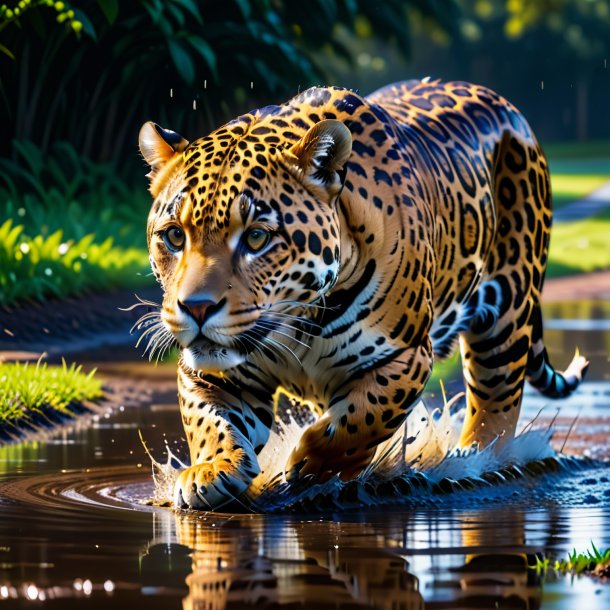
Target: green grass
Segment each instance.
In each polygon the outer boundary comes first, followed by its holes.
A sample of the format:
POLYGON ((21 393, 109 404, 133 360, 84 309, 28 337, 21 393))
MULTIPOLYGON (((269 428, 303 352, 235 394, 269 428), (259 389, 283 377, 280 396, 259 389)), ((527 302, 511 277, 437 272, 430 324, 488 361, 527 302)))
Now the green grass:
POLYGON ((59 230, 46 237, 39 235, 32 237, 27 236, 23 225, 14 226, 12 220, 7 220, 0 228, 0 306, 27 299, 43 299, 50 296, 62 297, 91 290, 100 291, 119 286, 134 288, 151 283, 147 275, 148 267, 148 256, 146 250, 140 248, 116 246, 110 236, 98 244, 93 233, 76 240, 64 238, 63 232, 59 230))
POLYGON ((95 370, 87 374, 82 372, 81 367, 74 364, 69 366, 64 362, 62 366, 52 366, 39 362, 35 364, 29 363, 10 363, 0 362, 0 428, 7 426, 18 426, 24 423, 34 423, 40 419, 60 415, 69 416, 74 414, 73 407, 85 401, 98 399, 103 396, 101 383, 95 376, 95 370))
POLYGON ((593 542, 591 542, 591 549, 579 554, 574 548, 573 552, 568 554, 568 558, 558 559, 553 560, 549 557, 536 557, 536 565, 530 567, 540 574, 545 575, 551 572, 562 574, 578 574, 589 573, 603 575, 608 578, 607 572, 610 567, 610 548, 603 551, 597 549, 593 542))
POLYGON ((564 160, 606 158, 610 158, 610 141, 606 140, 593 140, 580 142, 572 141, 547 144, 544 145, 544 150, 551 163, 556 160, 564 160))
POLYGON ((551 178, 553 198, 553 210, 559 209, 567 204, 583 199, 594 191, 610 181, 610 171, 606 174, 584 173, 577 174, 575 173, 552 173, 551 178))
POLYGON ((130 187, 117 175, 116 168, 109 164, 97 164, 79 156, 68 143, 56 143, 49 154, 45 157, 36 146, 27 142, 14 142, 15 160, 0 159, 0 218, 7 219, 0 226, 0 306, 29 299, 43 300, 49 297, 64 297, 90 290, 100 291, 121 287, 133 289, 152 283, 145 240, 146 219, 150 203, 143 178, 140 188, 130 187))
POLYGON ((567 204, 582 199, 610 180, 610 142, 604 141, 594 141, 590 142, 573 142, 550 145, 545 147, 550 167, 554 209, 558 209, 567 204))
POLYGON ((610 269, 610 246, 609 242, 610 230, 610 210, 607 210, 599 215, 585 220, 568 223, 558 223, 554 225, 551 234, 551 242, 547 272, 547 277, 555 277, 606 269, 610 269))
MULTIPOLYGON (((553 197, 553 206, 556 210, 567 204, 580 200, 610 181, 610 141, 564 143, 545 146, 545 151, 549 160, 553 197)), ((568 223, 556 223, 552 228, 547 277, 556 277, 610 268, 610 248, 607 243, 610 232, 610 213, 604 212, 590 219, 568 223)))

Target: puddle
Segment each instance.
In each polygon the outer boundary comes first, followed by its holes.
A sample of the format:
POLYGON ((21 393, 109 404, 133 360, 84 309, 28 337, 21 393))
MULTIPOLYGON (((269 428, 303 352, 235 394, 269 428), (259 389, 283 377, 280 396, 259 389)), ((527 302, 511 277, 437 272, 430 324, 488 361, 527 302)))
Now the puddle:
MULTIPOLYGON (((587 578, 561 577, 543 582, 529 567, 540 552, 563 558, 574 548, 585 551, 592 539, 598 547, 610 547, 610 468, 590 464, 491 488, 495 497, 474 491, 441 495, 438 502, 372 510, 328 511, 321 514, 243 515, 176 512, 140 503, 152 494, 151 466, 137 435, 140 430, 157 459, 162 460, 165 441, 177 455, 185 452, 177 409, 171 408, 175 396, 172 367, 160 367, 153 375, 147 362, 119 369, 101 364, 101 370, 130 386, 149 388, 145 407, 128 407, 85 428, 68 429, 45 441, 0 447, 0 603, 7 608, 47 605, 58 608, 208 608, 404 608, 537 608, 602 610, 610 607, 610 588, 587 578)), ((550 325, 546 333, 550 356, 561 364, 570 360, 576 344, 591 361, 589 380, 569 402, 562 403, 554 443, 560 447, 576 415, 580 416, 564 450, 607 458, 610 417, 609 331, 604 326, 550 325)), ((547 319, 610 319, 608 303, 590 303, 587 310, 580 304, 547 307, 547 319)), ((531 419, 543 408, 538 421, 545 426, 556 414, 557 404, 527 393, 523 421, 531 419)), ((425 403, 439 405, 438 388, 429 388, 425 403)), ((457 382, 449 384, 451 393, 460 388, 457 382)))

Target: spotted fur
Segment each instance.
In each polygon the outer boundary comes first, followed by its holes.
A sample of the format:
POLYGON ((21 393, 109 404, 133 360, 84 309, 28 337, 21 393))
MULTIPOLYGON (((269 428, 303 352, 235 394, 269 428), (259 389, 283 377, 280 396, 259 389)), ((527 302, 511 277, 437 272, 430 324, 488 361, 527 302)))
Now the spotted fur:
POLYGON ((543 346, 540 304, 551 226, 551 199, 548 168, 544 154, 521 113, 491 90, 466 83, 409 81, 388 86, 365 98, 342 88, 312 88, 285 103, 244 114, 209 135, 189 144, 178 135, 147 122, 140 134, 141 151, 152 169, 150 176, 154 203, 149 217, 148 234, 152 267, 165 291, 162 320, 183 351, 178 370, 180 406, 193 466, 183 472, 176 486, 176 504, 216 508, 247 488, 259 471, 256 455, 266 442, 273 419, 272 397, 279 386, 315 404, 322 416, 307 429, 286 465, 287 477, 353 477, 368 464, 376 448, 401 425, 425 387, 435 358, 449 355, 459 340, 467 389, 467 414, 461 439, 462 446, 514 435, 525 378, 549 396, 565 396, 578 385, 587 364, 578 356, 563 376, 552 368, 543 346), (271 238, 259 252, 246 249, 254 229, 271 238), (184 237, 182 247, 172 252, 167 243, 169 229, 184 237))

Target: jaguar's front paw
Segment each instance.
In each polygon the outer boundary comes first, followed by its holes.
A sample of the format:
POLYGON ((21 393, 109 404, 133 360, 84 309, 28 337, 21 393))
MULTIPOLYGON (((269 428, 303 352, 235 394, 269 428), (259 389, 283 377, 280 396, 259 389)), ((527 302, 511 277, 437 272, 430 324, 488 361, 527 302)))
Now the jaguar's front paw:
POLYGON ((246 469, 239 468, 227 469, 225 460, 222 460, 194 465, 187 468, 180 473, 176 481, 174 489, 174 507, 179 508, 188 508, 208 510, 216 510, 234 501, 246 490, 257 473, 254 468, 246 469))

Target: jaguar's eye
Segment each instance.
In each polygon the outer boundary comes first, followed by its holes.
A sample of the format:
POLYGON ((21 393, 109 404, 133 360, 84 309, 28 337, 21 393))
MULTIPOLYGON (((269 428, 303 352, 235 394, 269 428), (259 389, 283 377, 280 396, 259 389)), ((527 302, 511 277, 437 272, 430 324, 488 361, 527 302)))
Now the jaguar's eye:
POLYGON ((269 242, 271 236, 268 230, 257 228, 253 228, 246 233, 244 241, 246 247, 249 252, 254 253, 258 252, 264 248, 269 242))
POLYGON ((171 226, 164 231, 162 235, 163 240, 166 246, 169 250, 173 252, 177 252, 183 249, 185 242, 185 234, 183 230, 176 226, 171 226))

